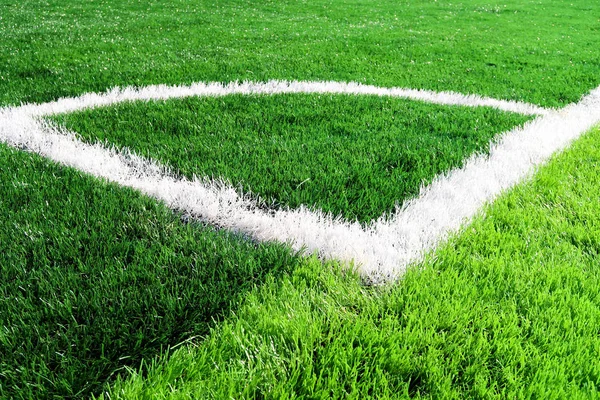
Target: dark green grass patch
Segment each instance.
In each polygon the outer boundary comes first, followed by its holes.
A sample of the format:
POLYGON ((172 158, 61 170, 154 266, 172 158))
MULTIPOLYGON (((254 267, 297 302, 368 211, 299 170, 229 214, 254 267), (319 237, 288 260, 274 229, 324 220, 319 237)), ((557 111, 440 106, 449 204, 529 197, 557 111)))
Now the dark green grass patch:
POLYGON ((138 367, 142 359, 149 359, 168 348, 192 337, 200 338, 208 333, 209 326, 233 309, 246 292, 260 284, 267 277, 290 271, 301 262, 286 246, 273 244, 257 244, 235 235, 194 224, 183 223, 166 207, 133 191, 106 184, 35 156, 0 146, 0 398, 81 398, 98 391, 105 381, 123 372, 125 366, 138 367))
POLYGON ((271 280, 247 298, 242 309, 223 323, 199 347, 184 347, 146 369, 147 376, 135 375, 111 388, 111 399, 172 398, 184 399, 223 398, 426 398, 437 399, 490 398, 535 398, 554 399, 597 398, 600 391, 600 217, 597 206, 600 202, 600 130, 596 130, 556 158, 533 179, 502 196, 460 234, 429 256, 424 264, 410 269, 400 282, 387 287, 365 288, 357 277, 345 275, 328 268, 306 265, 279 281, 271 280))
POLYGON ((119 147, 127 147, 139 154, 159 160, 187 176, 225 178, 243 191, 257 194, 269 204, 273 202, 295 208, 302 204, 353 220, 368 221, 394 210, 394 205, 418 193, 420 186, 428 183, 439 173, 461 165, 462 161, 474 152, 487 152, 489 142, 494 135, 532 118, 485 108, 449 107, 375 96, 300 95, 250 96, 235 95, 218 98, 191 98, 167 101, 127 103, 55 117, 56 121, 79 133, 87 142, 106 141, 119 147))
POLYGON ((600 83, 600 36, 599 28, 600 2, 587 0, 504 0, 464 0, 459 2, 399 0, 230 0, 220 1, 198 0, 144 1, 0 0, 0 105, 47 101, 59 97, 104 90, 115 85, 179 84, 197 81, 218 81, 286 79, 356 81, 380 85, 455 91, 532 102, 547 106, 558 106, 575 101, 600 83))

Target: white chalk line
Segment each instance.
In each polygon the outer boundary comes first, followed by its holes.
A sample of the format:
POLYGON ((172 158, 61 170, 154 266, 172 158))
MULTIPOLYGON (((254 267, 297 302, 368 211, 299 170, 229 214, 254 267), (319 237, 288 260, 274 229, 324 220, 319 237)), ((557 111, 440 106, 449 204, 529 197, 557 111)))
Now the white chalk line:
MULTIPOLYGON (((438 177, 414 199, 409 201, 390 218, 382 217, 365 227, 301 207, 294 210, 262 210, 249 198, 240 197, 231 186, 216 182, 175 178, 163 166, 125 151, 105 148, 99 144, 91 145, 79 141, 73 133, 65 132, 40 120, 40 116, 133 100, 131 92, 148 96, 144 89, 111 91, 104 94, 91 94, 44 104, 0 109, 0 141, 15 147, 33 151, 56 161, 121 185, 134 188, 192 216, 229 229, 243 232, 261 241, 275 240, 289 243, 294 248, 317 252, 323 257, 355 262, 360 272, 374 283, 397 278, 410 262, 418 260, 424 252, 433 248, 451 232, 456 231, 486 203, 533 172, 536 167, 600 121, 600 87, 580 101, 561 110, 546 110, 543 115, 528 123, 503 134, 499 140, 491 145, 489 156, 475 155, 465 162, 464 167, 438 177)), ((163 87, 171 97, 176 97, 168 86, 152 86, 153 99, 159 98, 157 88, 163 87)), ((229 86, 207 84, 199 87, 225 87, 229 86)), ((240 93, 238 86, 232 86, 235 93, 240 93)), ((260 84, 243 84, 252 87, 260 84)))
POLYGON ((20 106, 22 110, 33 116, 40 116, 78 111, 83 109, 109 105, 126 101, 148 100, 162 100, 187 97, 206 96, 214 97, 238 94, 245 95, 306 94, 328 94, 369 95, 402 98, 443 105, 455 105, 475 107, 488 106, 499 110, 512 112, 528 115, 546 115, 553 110, 522 102, 501 100, 473 95, 466 95, 453 92, 436 92, 424 90, 397 88, 386 88, 352 82, 310 81, 288 81, 272 80, 264 83, 258 82, 235 82, 224 84, 216 82, 210 83, 196 83, 186 86, 153 85, 141 88, 128 87, 124 88, 115 88, 103 93, 90 93, 74 98, 65 98, 55 101, 38 105, 34 104, 20 106))

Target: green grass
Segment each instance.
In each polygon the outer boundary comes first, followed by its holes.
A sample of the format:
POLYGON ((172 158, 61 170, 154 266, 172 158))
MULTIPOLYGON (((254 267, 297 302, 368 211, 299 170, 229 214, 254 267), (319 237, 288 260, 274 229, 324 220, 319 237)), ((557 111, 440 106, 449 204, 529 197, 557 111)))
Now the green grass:
POLYGON ((239 236, 193 223, 184 223, 165 206, 133 191, 102 182, 32 155, 0 146, 0 398, 82 398, 98 392, 108 379, 112 379, 127 366, 139 367, 142 359, 151 359, 162 351, 183 341, 204 336, 212 325, 233 310, 246 293, 266 279, 290 271, 305 262, 283 245, 254 243, 239 236))
POLYGON ((22 102, 40 102, 90 91, 100 91, 116 85, 143 85, 151 83, 181 84, 196 81, 217 81, 285 79, 355 81, 382 85, 457 91, 532 102, 547 106, 557 106, 572 102, 600 83, 600 40, 598 19, 600 4, 590 0, 507 0, 500 3, 489 0, 440 1, 388 0, 269 1, 231 0, 217 2, 202 0, 174 0, 167 2, 109 1, 16 1, 0 0, 0 21, 0 104, 18 104, 22 102))
POLYGON ((58 116, 53 119, 78 133, 88 142, 103 141, 158 160, 184 175, 227 179, 242 192, 258 194, 267 204, 283 205, 295 208, 302 204, 353 220, 369 221, 394 210, 395 205, 417 194, 421 185, 429 183, 439 173, 461 166, 463 160, 475 152, 487 152, 489 142, 496 135, 532 118, 487 108, 449 107, 376 96, 302 95, 248 96, 235 95, 221 98, 193 98, 166 101, 126 103, 111 107, 58 116))
POLYGON ((600 188, 600 129, 595 130, 545 167, 534 178, 505 194, 459 234, 429 256, 424 264, 412 267, 397 285, 366 289, 356 276, 345 274, 333 266, 304 265, 279 280, 272 279, 247 297, 242 308, 219 325, 204 342, 175 350, 168 358, 146 364, 143 375, 135 374, 111 388, 110 399, 163 398, 488 398, 596 398, 600 389, 600 262, 600 215, 597 211, 600 188))
MULTIPOLYGON (((338 266, 300 258, 283 245, 253 243, 239 236, 194 223, 182 223, 177 215, 146 197, 0 145, 0 398, 82 398, 108 391, 112 398, 209 397, 324 398, 413 397, 436 398, 595 398, 600 390, 600 303, 598 181, 600 133, 596 130, 531 181, 506 194, 463 232, 409 272, 397 285, 372 289, 338 266), (138 371, 143 362, 143 373, 127 377, 128 368, 138 371)), ((467 0, 456 2, 426 0, 224 1, 171 0, 167 2, 111 1, 0 1, 0 106, 43 101, 126 85, 280 79, 354 81, 368 84, 457 91, 558 107, 573 102, 600 83, 600 2, 581 0, 467 0)), ((185 128, 200 134, 184 105, 170 109, 186 118, 171 122, 157 104, 128 106, 137 128, 149 131, 141 117, 169 124, 167 132, 185 128)), ((353 104, 337 99, 348 115, 337 113, 337 124, 323 123, 335 132, 383 121, 357 105, 378 104, 370 98, 353 104)), ((256 106, 273 99, 236 99, 221 99, 232 106, 255 100, 255 110, 232 113, 228 124, 252 115, 257 132, 268 127, 255 122, 265 109, 274 125, 283 126, 271 109, 256 106)), ((446 127, 452 120, 430 117, 458 111, 405 104, 411 115, 423 117, 420 128, 446 127)), ((302 110, 312 108, 297 97, 292 107, 302 110)), ((486 115, 486 123, 505 121, 506 116, 486 115)), ((317 115, 332 106, 323 104, 311 111, 317 115)), ((458 118, 473 127, 478 110, 468 119, 458 118)), ((194 169, 174 164, 183 174, 194 173, 194 169)), ((182 101, 200 108, 202 100, 182 101)), ((105 123, 115 124, 108 109, 105 123)))

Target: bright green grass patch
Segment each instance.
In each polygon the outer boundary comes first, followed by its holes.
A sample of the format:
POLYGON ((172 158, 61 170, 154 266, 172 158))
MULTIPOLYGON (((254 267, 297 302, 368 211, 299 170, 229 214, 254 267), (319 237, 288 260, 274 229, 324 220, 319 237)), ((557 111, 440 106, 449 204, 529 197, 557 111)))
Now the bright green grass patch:
POLYGON ((174 213, 162 205, 133 191, 102 183, 71 169, 60 167, 37 156, 0 146, 0 398, 82 398, 99 391, 104 382, 123 372, 125 366, 139 367, 141 359, 151 359, 160 352, 185 340, 206 335, 211 325, 233 310, 247 291, 259 285, 268 277, 288 272, 304 262, 283 245, 254 243, 241 237, 196 224, 182 223, 174 213))
POLYGON ((248 296, 241 310, 212 331, 211 336, 197 347, 183 347, 145 369, 146 375, 133 374, 126 382, 120 381, 110 391, 110 399, 163 398, 478 398, 595 398, 600 390, 600 268, 600 216, 598 209, 600 186, 600 130, 596 130, 565 153, 553 159, 535 178, 502 196, 460 234, 430 256, 422 266, 411 268, 398 284, 379 288, 364 288, 356 276, 346 276, 329 268, 303 266, 279 281, 273 280, 248 296))
POLYGON ((400 99, 371 96, 321 95, 295 95, 249 96, 238 95, 215 98, 191 98, 154 102, 125 103, 114 106, 53 117, 60 123, 77 132, 88 142, 107 141, 120 147, 127 147, 139 154, 156 159, 189 177, 194 175, 227 179, 243 192, 257 194, 268 204, 275 203, 295 208, 302 204, 353 220, 368 221, 394 210, 394 205, 417 194, 421 185, 429 183, 437 174, 459 166, 473 152, 486 152, 494 135, 523 123, 532 117, 483 108, 453 107, 434 105, 400 99))
POLYGON ((101 91, 116 85, 177 84, 199 81, 217 81, 285 79, 355 81, 381 85, 456 91, 531 102, 547 106, 558 106, 575 101, 600 83, 600 36, 598 19, 600 2, 587 0, 507 0, 500 3, 494 0, 432 1, 396 0, 275 0, 228 0, 216 2, 205 0, 175 0, 160 2, 118 1, 30 0, 16 1, 0 0, 0 105, 40 102, 90 91, 101 91))

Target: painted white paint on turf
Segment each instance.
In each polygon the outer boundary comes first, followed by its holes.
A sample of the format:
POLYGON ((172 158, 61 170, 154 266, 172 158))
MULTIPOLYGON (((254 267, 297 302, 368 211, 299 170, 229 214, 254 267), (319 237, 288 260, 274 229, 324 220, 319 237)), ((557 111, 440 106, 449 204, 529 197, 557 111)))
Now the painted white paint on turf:
POLYGON ((40 120, 38 116, 58 112, 58 104, 69 104, 68 110, 81 109, 78 103, 87 103, 86 96, 70 100, 63 100, 45 105, 0 109, 0 141, 15 147, 35 152, 59 162, 128 187, 134 188, 165 202, 169 206, 209 222, 234 230, 243 232, 258 240, 276 240, 290 243, 295 248, 318 252, 322 257, 354 262, 365 277, 377 283, 398 277, 410 262, 415 260, 446 237, 448 233, 455 231, 487 202, 531 173, 535 167, 600 121, 600 87, 578 102, 559 111, 549 112, 522 127, 505 133, 497 143, 491 145, 490 156, 474 156, 466 162, 465 167, 439 177, 415 199, 410 201, 388 219, 382 218, 365 227, 305 209, 266 211, 258 208, 252 199, 240 197, 233 188, 222 183, 174 178, 163 166, 130 153, 82 143, 72 133, 64 132, 40 120))
POLYGON ((452 92, 436 92, 423 90, 396 88, 385 88, 351 82, 326 82, 281 81, 273 80, 265 83, 256 83, 250 82, 222 84, 217 82, 209 83, 197 83, 187 86, 178 86, 156 85, 140 88, 127 87, 123 88, 115 88, 104 93, 90 93, 74 98, 66 98, 44 104, 21 106, 24 111, 37 116, 72 112, 84 109, 105 106, 125 101, 148 100, 161 100, 197 96, 223 96, 235 94, 250 95, 266 95, 299 93, 308 94, 333 94, 385 96, 409 99, 444 105, 456 105, 476 107, 485 106, 507 111, 528 115, 546 115, 550 110, 534 105, 520 102, 500 100, 474 95, 465 95, 452 92))
MULTIPOLYGON (((539 118, 501 135, 499 139, 491 144, 489 156, 476 155, 467 160, 463 167, 437 177, 429 186, 422 188, 418 198, 409 201, 390 219, 381 218, 371 226, 376 236, 389 239, 388 245, 398 250, 394 260, 396 266, 406 265, 410 262, 419 258, 424 252, 433 248, 450 233, 456 231, 479 211, 484 204, 492 200, 503 191, 510 188, 533 173, 537 167, 549 159, 552 154, 565 148, 574 140, 600 122, 600 86, 592 91, 579 102, 539 118)), ((372 263, 363 267, 364 273, 385 279, 388 273, 402 272, 402 268, 398 266, 396 271, 380 270, 372 263)))

